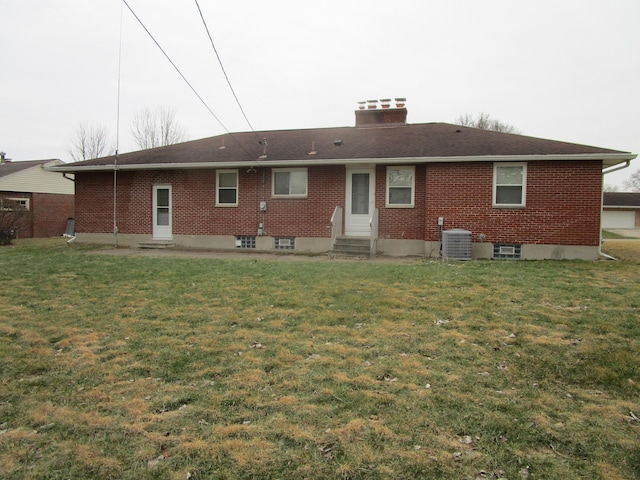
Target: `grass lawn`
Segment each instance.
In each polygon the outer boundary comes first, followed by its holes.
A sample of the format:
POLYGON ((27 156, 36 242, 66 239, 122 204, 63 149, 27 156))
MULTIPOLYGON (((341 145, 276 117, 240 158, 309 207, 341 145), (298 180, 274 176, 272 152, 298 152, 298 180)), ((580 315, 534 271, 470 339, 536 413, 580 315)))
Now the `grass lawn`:
POLYGON ((626 236, 615 232, 604 230, 602 232, 602 236, 604 240, 611 239, 638 239, 635 237, 626 236))
MULTIPOLYGON (((5 274, 0 297, 0 477, 4 479, 360 479, 578 479, 627 479, 640 477, 640 265, 630 252, 624 261, 464 262, 417 261, 413 263, 126 257, 96 254, 90 247, 53 242, 20 243, 0 249, 0 267, 5 274)), ((615 239, 605 245, 615 250, 615 239)))

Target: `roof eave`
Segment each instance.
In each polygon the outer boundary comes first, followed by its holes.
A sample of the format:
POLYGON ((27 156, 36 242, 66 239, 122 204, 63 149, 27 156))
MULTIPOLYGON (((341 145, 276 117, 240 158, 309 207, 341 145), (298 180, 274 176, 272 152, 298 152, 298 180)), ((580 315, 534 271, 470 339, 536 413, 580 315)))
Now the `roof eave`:
POLYGON ((223 169, 228 168, 306 166, 329 165, 378 164, 410 164, 433 163, 492 162, 558 161, 582 161, 599 160, 603 161, 603 169, 637 158, 637 154, 627 153, 595 153, 589 154, 509 155, 463 156, 422 157, 362 158, 320 159, 315 158, 286 160, 275 160, 263 159, 248 161, 164 163, 137 164, 69 165, 45 166, 46 170, 63 173, 82 172, 95 172, 112 171, 116 169, 120 171, 137 170, 165 170, 188 169, 223 169))

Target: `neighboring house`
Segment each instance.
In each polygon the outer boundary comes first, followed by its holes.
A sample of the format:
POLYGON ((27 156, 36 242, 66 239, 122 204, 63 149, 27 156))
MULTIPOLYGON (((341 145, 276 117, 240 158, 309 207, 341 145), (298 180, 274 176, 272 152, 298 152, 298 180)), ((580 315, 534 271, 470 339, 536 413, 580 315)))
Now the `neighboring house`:
POLYGON ((356 127, 344 127, 227 134, 154 149, 98 159, 51 167, 52 171, 75 173, 77 241, 136 245, 154 240, 189 248, 244 249, 271 251, 322 252, 359 248, 348 244, 364 241, 364 253, 439 257, 460 258, 567 258, 596 259, 599 254, 603 169, 629 161, 637 156, 626 152, 439 123, 406 124, 407 110, 402 106, 381 109, 374 104, 355 112, 356 127))
POLYGON ((74 191, 74 182, 44 168, 62 164, 61 160, 11 161, 7 160, 3 155, 0 161, 0 208, 9 209, 18 206, 31 212, 29 224, 15 232, 19 238, 45 237, 60 236, 64 234, 68 218, 72 218, 75 214, 74 191))
POLYGON ((602 227, 605 229, 629 229, 640 228, 640 193, 610 192, 604 192, 603 197, 603 206, 602 227))

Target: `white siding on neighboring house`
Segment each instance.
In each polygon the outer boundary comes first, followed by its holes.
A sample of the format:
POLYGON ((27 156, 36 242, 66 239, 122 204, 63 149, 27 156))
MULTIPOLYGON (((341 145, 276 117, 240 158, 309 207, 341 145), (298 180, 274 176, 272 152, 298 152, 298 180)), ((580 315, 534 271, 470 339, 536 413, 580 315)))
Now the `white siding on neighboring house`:
POLYGON ((0 178, 0 191, 23 192, 60 194, 74 194, 74 182, 63 177, 61 173, 46 171, 43 167, 58 165, 64 162, 57 160, 31 167, 0 178))
POLYGON ((602 226, 604 229, 619 228, 635 228, 635 211, 631 210, 609 210, 604 208, 602 218, 602 226))

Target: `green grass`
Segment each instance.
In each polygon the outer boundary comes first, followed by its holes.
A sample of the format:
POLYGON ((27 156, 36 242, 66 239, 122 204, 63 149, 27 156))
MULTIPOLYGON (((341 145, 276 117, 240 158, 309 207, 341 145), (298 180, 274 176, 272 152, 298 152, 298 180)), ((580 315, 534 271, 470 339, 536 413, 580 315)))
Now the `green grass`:
POLYGON ((413 263, 186 258, 153 258, 98 255, 91 247, 17 242, 16 246, 0 249, 0 268, 6 273, 0 299, 0 477, 10 479, 111 478, 115 479, 190 478, 302 479, 541 478, 627 479, 640 477, 640 425, 629 414, 640 415, 640 285, 637 261, 461 262, 417 261, 413 263))
POLYGON ((632 237, 624 235, 619 234, 611 231, 603 230, 602 233, 602 238, 606 240, 607 239, 637 239, 634 237, 632 237))

